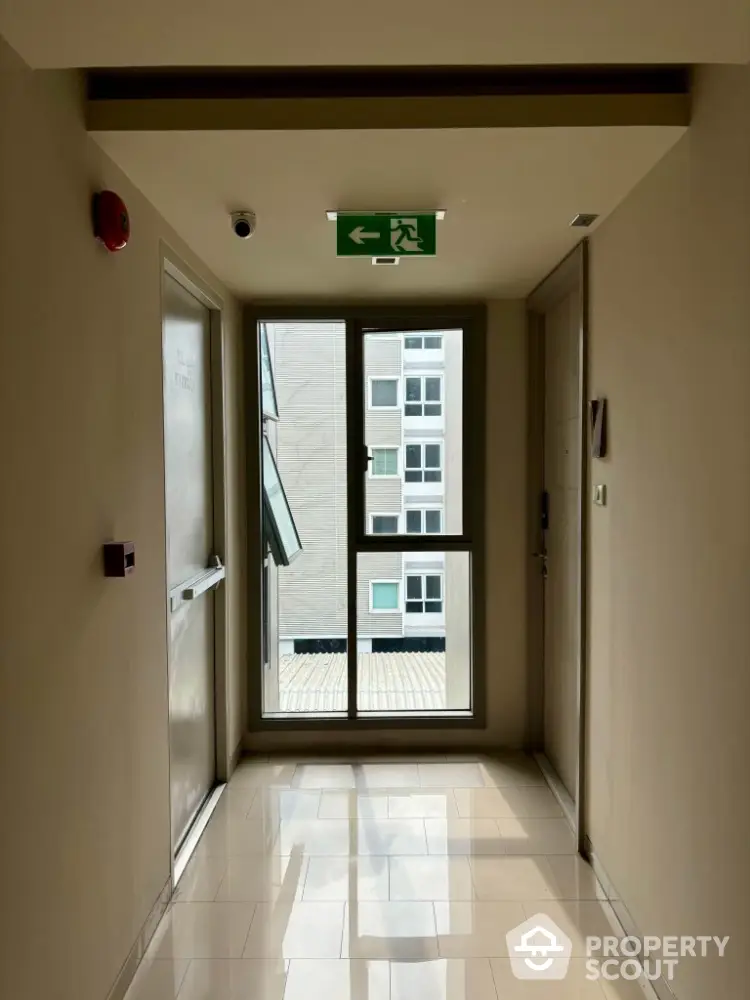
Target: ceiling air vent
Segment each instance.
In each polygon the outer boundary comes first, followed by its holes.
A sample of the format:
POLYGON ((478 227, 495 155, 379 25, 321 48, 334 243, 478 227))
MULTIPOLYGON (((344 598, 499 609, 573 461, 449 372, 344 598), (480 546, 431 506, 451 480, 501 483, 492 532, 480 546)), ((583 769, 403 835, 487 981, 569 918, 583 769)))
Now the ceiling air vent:
POLYGON ((393 266, 398 265, 400 257, 379 256, 379 257, 372 257, 372 264, 376 266, 393 266))
POLYGON ((570 224, 571 227, 577 227, 586 228, 592 225, 598 217, 598 214, 578 213, 573 219, 570 224))

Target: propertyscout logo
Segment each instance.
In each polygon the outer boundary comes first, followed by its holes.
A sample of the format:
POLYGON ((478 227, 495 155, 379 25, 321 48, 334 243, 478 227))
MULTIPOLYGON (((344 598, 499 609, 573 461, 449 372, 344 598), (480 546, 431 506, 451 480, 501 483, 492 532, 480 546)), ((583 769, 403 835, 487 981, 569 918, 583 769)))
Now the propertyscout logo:
MULTIPOLYGON (((584 952, 587 980, 672 980, 679 960, 685 957, 706 957, 711 954, 724 955, 730 937, 702 936, 672 936, 664 937, 648 936, 642 939, 632 936, 622 937, 612 936, 586 937, 584 952)), ((573 949, 571 940, 559 926, 545 914, 538 913, 509 932, 506 939, 512 970, 516 978, 524 980, 562 980, 567 976, 573 949)))

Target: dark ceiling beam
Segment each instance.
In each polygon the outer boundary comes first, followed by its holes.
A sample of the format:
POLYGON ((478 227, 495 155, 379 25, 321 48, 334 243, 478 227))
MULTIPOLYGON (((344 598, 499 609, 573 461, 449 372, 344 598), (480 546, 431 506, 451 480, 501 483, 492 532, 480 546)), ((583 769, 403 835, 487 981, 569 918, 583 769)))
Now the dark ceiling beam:
POLYGON ((242 130, 478 128, 629 125, 688 125, 690 118, 690 76, 686 67, 553 67, 494 68, 304 69, 217 70, 197 69, 137 70, 88 70, 87 75, 87 124, 90 130, 242 130))

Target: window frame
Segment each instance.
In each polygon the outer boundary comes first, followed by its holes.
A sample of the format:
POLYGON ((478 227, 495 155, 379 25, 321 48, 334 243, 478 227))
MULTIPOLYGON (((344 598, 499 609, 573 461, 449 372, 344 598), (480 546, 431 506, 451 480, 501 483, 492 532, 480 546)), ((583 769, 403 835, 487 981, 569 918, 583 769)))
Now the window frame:
POLYGON ((385 614, 403 614, 403 581, 395 579, 373 579, 369 581, 369 612, 376 615, 385 614), (395 608, 375 608, 373 599, 374 597, 374 587, 379 584, 395 585, 397 588, 397 600, 395 608))
POLYGON ((442 332, 433 334, 428 333, 410 334, 405 331, 403 351, 444 351, 443 336, 442 332), (439 345, 435 347, 425 347, 424 342, 426 338, 433 339, 439 339, 439 345), (406 345, 406 339, 419 339, 421 343, 419 347, 410 347, 406 345))
MULTIPOLYGON (((375 535, 401 535, 401 513, 387 512, 389 513, 379 512, 375 512, 369 514, 370 520, 370 534, 375 535), (374 519, 377 517, 395 518, 397 527, 395 532, 376 532, 374 529, 374 519)), ((387 478, 385 477, 374 477, 377 478, 387 478)))
POLYGON ((382 445, 368 445, 368 452, 373 453, 369 456, 368 465, 368 478, 378 480, 393 480, 400 479, 404 468, 401 453, 401 446, 397 444, 391 445, 392 444, 382 445), (379 475, 374 473, 375 461, 375 451, 395 451, 397 469, 396 473, 379 475))
MULTIPOLYGON (((403 615, 426 614, 445 614, 445 605, 444 570, 434 571, 406 572, 404 576, 403 595, 403 615), (426 611, 426 604, 428 603, 426 581, 429 576, 440 580, 440 611, 426 611), (422 606, 422 611, 413 611, 408 609, 408 604, 417 602, 408 598, 408 582, 410 578, 420 579, 422 596, 419 602, 422 606)), ((434 603, 435 599, 430 600, 434 603)))
POLYGON ((423 483, 437 483, 444 484, 444 455, 445 451, 444 440, 438 440, 427 438, 405 441, 403 448, 403 463, 402 467, 404 484, 423 483), (432 445, 437 446, 440 450, 440 463, 437 467, 430 466, 430 471, 440 470, 440 479, 425 479, 424 475, 427 470, 425 463, 426 454, 425 448, 432 445), (407 479, 407 471, 416 471, 416 467, 407 467, 407 447, 418 446, 421 450, 421 456, 419 470, 423 476, 419 479, 407 479))
POLYGON ((399 375, 389 376, 368 376, 368 410, 375 412, 395 412, 400 410, 403 399, 402 379, 399 375), (391 405, 383 406, 373 404, 373 382, 396 382, 396 403, 391 405))
POLYGON ((416 419, 444 419, 445 414, 444 409, 445 404, 444 391, 444 372, 428 372, 424 373, 408 371, 404 373, 403 381, 402 402, 403 417, 407 420, 416 419), (427 379, 437 379, 440 387, 439 400, 426 400, 426 383, 427 379), (420 401, 408 401, 407 384, 410 379, 418 379, 420 383, 420 401), (427 405, 439 405, 441 413, 425 415, 423 408, 427 405), (406 406, 421 406, 421 414, 406 414, 406 406))
POLYGON ((443 532, 443 507, 430 505, 431 506, 407 507, 404 511, 404 534, 412 536, 421 535, 440 536, 443 532), (429 532, 425 530, 426 520, 426 513, 438 513, 440 520, 440 527, 438 531, 434 532, 429 532), (420 513, 420 532, 408 532, 408 517, 409 513, 420 513))

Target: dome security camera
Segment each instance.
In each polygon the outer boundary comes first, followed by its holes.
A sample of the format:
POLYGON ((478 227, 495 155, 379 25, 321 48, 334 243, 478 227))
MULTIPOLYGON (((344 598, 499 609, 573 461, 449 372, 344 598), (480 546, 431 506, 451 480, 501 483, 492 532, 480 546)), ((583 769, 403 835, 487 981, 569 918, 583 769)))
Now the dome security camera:
POLYGON ((238 211, 231 213, 230 219, 232 228, 235 235, 242 240, 246 240, 252 237, 256 230, 257 226, 256 214, 252 211, 238 211))

